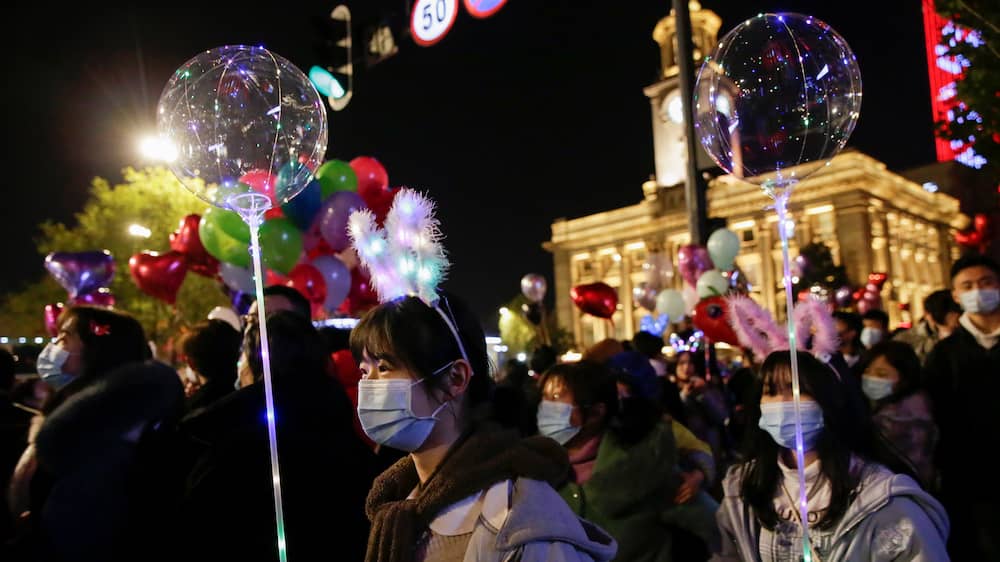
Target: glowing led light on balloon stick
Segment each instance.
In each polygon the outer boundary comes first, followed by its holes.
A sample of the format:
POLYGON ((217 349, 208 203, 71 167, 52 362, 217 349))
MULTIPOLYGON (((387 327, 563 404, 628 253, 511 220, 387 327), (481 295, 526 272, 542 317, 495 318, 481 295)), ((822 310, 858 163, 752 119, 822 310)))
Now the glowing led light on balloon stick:
POLYGON ((267 196, 257 193, 247 193, 233 196, 232 204, 248 226, 251 234, 250 249, 252 255, 262 364, 263 368, 266 406, 266 417, 272 474, 274 505, 277 530, 279 561, 286 562, 287 558, 281 492, 279 462, 278 458, 269 347, 264 296, 262 259, 260 252, 259 229, 264 220, 264 213, 271 208, 271 202, 267 196))
POLYGON ((789 238, 791 227, 787 206, 788 198, 791 191, 791 185, 786 185, 774 195, 775 207, 778 220, 778 228, 781 241, 783 264, 783 279, 786 297, 786 309, 787 327, 791 368, 795 427, 795 452, 799 486, 799 503, 798 507, 803 534, 803 562, 812 562, 812 551, 808 531, 808 500, 804 463, 804 444, 801 421, 799 371, 797 361, 797 342, 795 325, 792 279, 789 255, 789 238))

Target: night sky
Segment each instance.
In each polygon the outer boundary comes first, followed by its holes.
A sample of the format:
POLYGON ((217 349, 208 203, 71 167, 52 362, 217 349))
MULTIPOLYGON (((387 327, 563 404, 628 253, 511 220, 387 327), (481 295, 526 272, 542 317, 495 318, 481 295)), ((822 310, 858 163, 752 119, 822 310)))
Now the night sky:
MULTIPOLYGON (((641 184, 653 171, 650 106, 641 89, 657 80, 660 56, 651 29, 669 11, 670 1, 511 0, 494 18, 476 21, 462 10, 450 34, 434 47, 418 47, 407 37, 399 38, 400 53, 371 68, 358 67, 353 100, 344 112, 330 112, 329 158, 377 157, 387 168, 391 183, 426 190, 438 203, 447 248, 454 263, 448 288, 469 300, 485 321, 495 327, 496 307, 519 292, 518 279, 530 271, 552 277, 551 256, 541 248, 554 218, 579 216, 638 202, 642 197, 641 184)), ((9 147, 0 236, 5 241, 0 293, 15 289, 45 274, 33 243, 41 220, 69 221, 82 205, 93 176, 120 183, 122 167, 143 165, 135 147, 138 136, 154 129, 156 101, 171 72, 201 50, 228 44, 262 44, 304 69, 324 63, 316 19, 328 14, 334 2, 235 2, 180 1, 129 6, 87 2, 56 8, 45 2, 19 3, 20 16, 8 19, 10 65, 3 94, 9 147)), ((848 40, 858 58, 864 82, 862 116, 849 145, 885 161, 891 169, 900 170, 934 161, 920 0, 763 1, 706 0, 702 3, 724 19, 720 35, 760 11, 796 11, 825 20, 848 40)), ((404 0, 351 2, 357 26, 386 16, 398 30, 406 24, 404 0)))

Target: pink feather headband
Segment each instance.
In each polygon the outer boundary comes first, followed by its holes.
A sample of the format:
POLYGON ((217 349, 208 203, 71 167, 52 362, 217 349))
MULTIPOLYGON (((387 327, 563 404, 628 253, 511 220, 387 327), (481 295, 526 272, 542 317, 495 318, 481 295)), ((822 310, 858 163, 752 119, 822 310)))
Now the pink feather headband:
MULTIPOLYGON (((728 311, 727 318, 741 344, 751 350, 757 358, 762 358, 775 351, 788 350, 790 346, 786 328, 776 323, 771 314, 750 298, 740 295, 727 297, 728 311)), ((832 315, 825 304, 812 298, 799 303, 793 309, 796 331, 796 349, 809 352, 826 363, 839 346, 839 339, 832 315)))

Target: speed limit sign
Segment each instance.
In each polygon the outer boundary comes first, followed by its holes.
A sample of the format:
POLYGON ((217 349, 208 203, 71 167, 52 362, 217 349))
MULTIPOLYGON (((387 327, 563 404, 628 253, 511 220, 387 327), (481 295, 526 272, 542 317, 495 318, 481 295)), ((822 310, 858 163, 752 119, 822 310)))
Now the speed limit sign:
POLYGON ((413 11, 411 15, 411 32, 415 42, 423 46, 430 46, 441 40, 450 30, 456 19, 458 10, 458 0, 417 0, 414 5, 413 11))

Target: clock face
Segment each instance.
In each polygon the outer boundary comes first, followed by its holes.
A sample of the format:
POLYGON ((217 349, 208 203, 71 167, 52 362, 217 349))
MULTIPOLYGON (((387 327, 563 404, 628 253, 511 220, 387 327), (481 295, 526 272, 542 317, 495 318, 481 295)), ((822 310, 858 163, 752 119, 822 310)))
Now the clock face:
POLYGON ((670 123, 681 124, 684 120, 682 102, 678 90, 673 90, 664 97, 660 105, 659 114, 660 118, 665 122, 670 123))

